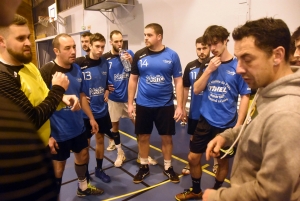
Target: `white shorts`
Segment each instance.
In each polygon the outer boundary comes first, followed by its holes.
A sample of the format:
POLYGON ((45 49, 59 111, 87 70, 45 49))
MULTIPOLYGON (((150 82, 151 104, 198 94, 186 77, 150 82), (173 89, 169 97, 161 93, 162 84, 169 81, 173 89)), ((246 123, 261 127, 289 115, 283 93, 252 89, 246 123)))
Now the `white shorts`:
POLYGON ((128 105, 127 103, 117 102, 110 100, 108 100, 108 108, 111 120, 111 122, 119 122, 120 118, 125 118, 125 117, 129 118, 128 113, 128 105))

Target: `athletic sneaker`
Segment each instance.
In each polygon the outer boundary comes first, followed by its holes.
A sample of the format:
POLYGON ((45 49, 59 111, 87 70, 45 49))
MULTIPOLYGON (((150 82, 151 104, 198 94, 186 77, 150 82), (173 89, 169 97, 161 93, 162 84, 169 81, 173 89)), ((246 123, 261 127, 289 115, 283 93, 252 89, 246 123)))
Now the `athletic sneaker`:
POLYGON ((182 174, 185 175, 189 175, 190 173, 190 167, 188 163, 182 170, 182 174))
POLYGON ((147 165, 141 165, 138 172, 134 177, 133 182, 137 184, 142 182, 144 178, 148 175, 149 175, 149 166, 147 165))
MULTIPOLYGON (((148 156, 148 164, 153 165, 157 165, 157 161, 150 156, 148 156)), ((138 157, 136 161, 138 161, 136 162, 140 164, 140 157, 138 154, 138 157)))
POLYGON ((102 169, 97 169, 99 168, 95 167, 95 176, 101 179, 103 182, 108 183, 111 181, 110 175, 109 177, 102 169))
POLYGON ((114 140, 109 140, 109 146, 107 148, 108 151, 112 151, 116 149, 115 143, 114 140))
POLYGON ((185 189, 184 192, 176 195, 175 198, 178 201, 193 200, 201 200, 202 198, 203 192, 201 191, 200 193, 196 194, 192 192, 192 188, 188 189, 185 189))
POLYGON ((103 190, 96 187, 89 183, 88 184, 88 188, 85 190, 84 191, 82 190, 78 187, 77 191, 77 195, 78 197, 82 197, 90 195, 98 195, 103 194, 104 191, 103 190))
POLYGON ((121 150, 119 151, 118 152, 117 158, 114 164, 115 167, 121 167, 123 163, 124 160, 125 162, 126 158, 123 150, 121 150))
POLYGON ((164 173, 167 177, 168 175, 169 180, 174 183, 179 183, 179 178, 178 176, 174 171, 172 166, 167 169, 169 170, 164 170, 164 173))

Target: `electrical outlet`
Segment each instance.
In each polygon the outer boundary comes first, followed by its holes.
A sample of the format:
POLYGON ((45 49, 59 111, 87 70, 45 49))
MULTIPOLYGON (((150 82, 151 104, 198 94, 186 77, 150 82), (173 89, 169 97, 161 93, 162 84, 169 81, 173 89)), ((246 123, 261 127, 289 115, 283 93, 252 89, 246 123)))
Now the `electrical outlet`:
POLYGON ((88 25, 87 28, 89 30, 91 30, 91 25, 88 25))

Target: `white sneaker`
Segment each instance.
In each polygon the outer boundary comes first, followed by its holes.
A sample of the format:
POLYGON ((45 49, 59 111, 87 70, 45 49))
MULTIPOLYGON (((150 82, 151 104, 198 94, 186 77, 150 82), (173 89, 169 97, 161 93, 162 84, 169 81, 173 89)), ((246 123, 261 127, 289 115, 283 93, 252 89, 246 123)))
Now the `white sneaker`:
POLYGON ((126 158, 123 150, 119 150, 121 151, 118 151, 118 155, 116 160, 114 164, 115 167, 121 167, 123 163, 124 160, 126 160, 126 158))
POLYGON ((182 170, 182 174, 185 175, 189 175, 190 173, 190 167, 188 163, 182 170))
POLYGON ((154 159, 150 157, 152 156, 148 156, 148 163, 151 165, 157 165, 157 161, 154 159))
POLYGON ((109 140, 109 146, 107 148, 108 151, 112 151, 116 149, 116 147, 114 141, 115 140, 109 140))

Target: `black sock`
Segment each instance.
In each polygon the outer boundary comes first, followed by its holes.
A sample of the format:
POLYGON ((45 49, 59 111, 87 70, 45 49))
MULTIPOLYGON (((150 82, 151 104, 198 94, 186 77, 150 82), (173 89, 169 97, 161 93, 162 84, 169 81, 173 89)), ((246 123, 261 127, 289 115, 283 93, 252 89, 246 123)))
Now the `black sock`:
POLYGON ((87 182, 88 184, 90 180, 90 176, 88 168, 88 164, 86 164, 86 169, 87 167, 85 175, 87 180, 87 182))
POLYGON ((85 164, 79 165, 75 163, 75 171, 79 180, 84 180, 86 177, 87 164, 85 164))
POLYGON ((192 188, 193 188, 192 192, 196 194, 199 194, 201 191, 201 176, 199 179, 193 178, 192 179, 192 186, 193 184, 192 188))
POLYGON ((102 167, 103 159, 100 159, 96 158, 97 165, 97 169, 102 169, 102 167))
POLYGON ((62 178, 56 178, 57 189, 57 193, 59 196, 61 186, 62 178))
POLYGON ((222 185, 224 181, 218 181, 216 178, 215 180, 215 184, 213 188, 214 189, 216 190, 220 188, 222 185))
POLYGON ((119 145, 120 143, 120 136, 119 132, 112 132, 112 136, 114 137, 114 141, 116 145, 119 145))

